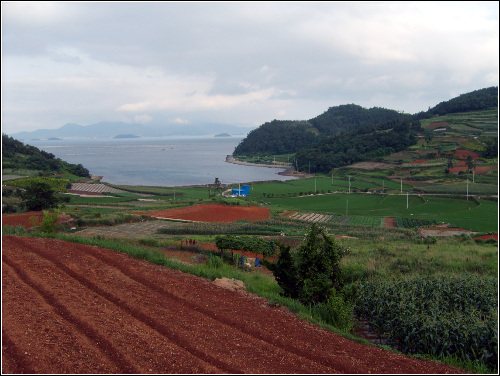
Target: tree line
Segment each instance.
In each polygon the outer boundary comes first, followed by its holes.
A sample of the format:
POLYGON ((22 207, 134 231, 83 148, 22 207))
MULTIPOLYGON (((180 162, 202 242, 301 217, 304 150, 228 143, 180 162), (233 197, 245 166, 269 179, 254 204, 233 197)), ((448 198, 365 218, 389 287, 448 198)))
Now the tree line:
POLYGON ((333 137, 324 140, 317 147, 299 150, 295 156, 295 166, 297 170, 324 173, 328 173, 333 169, 361 161, 384 156, 403 150, 417 142, 417 132, 421 131, 421 126, 419 120, 402 119, 398 119, 375 126, 365 127, 333 137))

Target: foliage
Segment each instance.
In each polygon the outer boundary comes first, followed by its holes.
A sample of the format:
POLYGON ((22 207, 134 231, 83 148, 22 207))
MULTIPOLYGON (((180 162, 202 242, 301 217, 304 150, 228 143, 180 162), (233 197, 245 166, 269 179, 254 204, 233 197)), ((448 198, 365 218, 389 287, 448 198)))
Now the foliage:
POLYGON ((442 102, 427 111, 427 115, 443 115, 451 113, 474 111, 490 109, 490 108, 498 106, 498 87, 489 87, 461 95, 448 101, 442 102))
POLYGON ((430 354, 435 357, 454 355, 464 359, 483 362, 493 370, 497 363, 497 323, 498 286, 495 278, 475 277, 448 277, 434 278, 412 277, 395 280, 368 280, 357 284, 356 302, 355 309, 357 314, 369 320, 370 325, 378 331, 380 335, 385 335, 390 343, 406 353, 415 354, 430 354))
POLYGON ((422 219, 414 218, 403 218, 400 217, 396 218, 396 223, 397 227, 413 229, 425 226, 429 226, 438 224, 439 223, 435 220, 422 219))
POLYGON ((65 179, 61 179, 45 177, 28 177, 26 178, 21 178, 17 179, 9 180, 3 183, 6 185, 22 188, 26 188, 32 184, 43 183, 48 185, 53 191, 58 192, 65 192, 68 185, 69 181, 65 179))
POLYGON ((289 245, 279 244, 279 256, 276 262, 271 262, 267 260, 263 260, 263 264, 272 272, 278 285, 283 289, 283 295, 292 298, 297 299, 299 290, 296 265, 289 245))
POLYGON ((38 171, 65 173, 81 177, 90 177, 89 171, 80 164, 71 164, 55 157, 52 153, 49 153, 30 145, 25 145, 21 142, 2 133, 2 168, 23 169, 40 170, 38 171))
POLYGON ((44 210, 43 213, 43 218, 40 227, 40 231, 44 232, 45 233, 55 233, 56 231, 56 224, 58 220, 58 214, 54 212, 44 210))
POLYGON ((35 181, 28 184, 23 192, 20 192, 20 195, 26 206, 29 211, 38 211, 57 207, 58 203, 58 199, 55 194, 55 192, 50 185, 44 182, 39 181, 35 181))
POLYGON ((408 118, 409 115, 402 114, 394 110, 377 107, 366 109, 358 105, 350 104, 331 107, 322 114, 308 121, 321 132, 327 136, 336 136, 345 132, 349 132, 362 127, 367 127, 397 119, 408 118))
POLYGON ((317 304, 311 307, 313 315, 319 317, 322 321, 346 332, 348 332, 352 329, 353 321, 352 319, 353 315, 353 308, 351 304, 344 299, 340 293, 334 291, 325 302, 317 304))
POLYGON ((229 250, 234 251, 251 252, 257 254, 262 254, 266 257, 272 256, 275 252, 275 241, 268 241, 259 237, 251 236, 237 236, 230 234, 228 235, 218 235, 215 239, 215 243, 218 249, 222 252, 229 250))
POLYGON ((421 128, 419 121, 414 121, 405 118, 391 121, 377 125, 369 126, 364 126, 353 131, 343 133, 339 135, 325 139, 316 147, 308 149, 303 149, 296 153, 297 169, 302 170, 310 166, 310 172, 328 173, 333 169, 368 159, 388 155, 403 150, 417 142, 416 134, 421 128))
POLYGON ((351 104, 331 107, 324 113, 307 121, 283 121, 275 120, 268 122, 253 130, 240 143, 234 150, 234 155, 279 154, 294 153, 305 148, 309 148, 315 146, 321 138, 334 136, 363 127, 368 127, 380 123, 400 118, 409 117, 392 110, 377 108, 366 109, 357 105, 351 104))
POLYGON ((235 149, 233 155, 255 155, 260 153, 267 154, 278 154, 293 153, 304 147, 309 147, 317 143, 317 138, 315 133, 311 132, 311 124, 303 121, 285 121, 273 120, 262 125, 258 128, 251 131, 240 143, 235 149))
POLYGON ((335 240, 329 237, 324 229, 313 223, 307 232, 303 243, 293 254, 288 246, 281 246, 278 260, 274 263, 268 263, 264 264, 275 274, 278 283, 283 289, 284 295, 297 299, 306 304, 313 304, 325 302, 335 291, 339 291, 343 285, 342 271, 339 264, 342 257, 347 254, 348 250, 336 244, 335 240))

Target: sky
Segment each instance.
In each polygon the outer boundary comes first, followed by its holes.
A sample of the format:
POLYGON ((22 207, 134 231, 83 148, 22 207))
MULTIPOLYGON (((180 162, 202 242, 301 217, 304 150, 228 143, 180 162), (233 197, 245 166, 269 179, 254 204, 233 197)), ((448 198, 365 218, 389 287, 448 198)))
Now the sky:
POLYGON ((140 124, 228 124, 253 128, 272 120, 307 120, 317 116, 334 106, 353 103, 367 108, 381 107, 414 114, 465 93, 492 86, 498 86, 499 60, 499 2, 489 2, 285 2, 20 2, 2 1, 2 132, 7 134, 40 129, 56 129, 67 123, 87 125, 105 121, 116 121, 140 124))

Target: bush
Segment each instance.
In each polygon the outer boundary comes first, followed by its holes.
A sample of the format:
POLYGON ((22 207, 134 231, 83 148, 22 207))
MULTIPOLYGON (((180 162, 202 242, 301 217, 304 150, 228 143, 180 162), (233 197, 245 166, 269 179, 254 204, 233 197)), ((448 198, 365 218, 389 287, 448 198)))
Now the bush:
POLYGON ((40 230, 45 233, 55 233, 56 231, 56 224, 58 220, 58 216, 56 213, 52 212, 44 211, 43 214, 43 218, 40 226, 40 230))
POLYGON ((216 269, 221 268, 224 264, 223 260, 218 256, 213 255, 209 255, 206 265, 212 268, 216 269))
POLYGON ((318 304, 312 307, 312 311, 313 315, 319 318, 326 323, 344 331, 349 332, 352 328, 353 323, 352 319, 353 313, 353 306, 344 300, 341 294, 337 293, 332 293, 326 302, 318 304))

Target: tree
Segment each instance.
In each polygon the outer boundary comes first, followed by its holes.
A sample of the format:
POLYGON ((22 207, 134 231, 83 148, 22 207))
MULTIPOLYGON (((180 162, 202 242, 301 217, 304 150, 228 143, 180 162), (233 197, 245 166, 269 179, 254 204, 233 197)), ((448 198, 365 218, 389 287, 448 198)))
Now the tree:
POLYGON ((283 296, 295 298, 306 304, 313 304, 326 302, 332 296, 343 287, 343 278, 340 266, 340 259, 349 252, 348 250, 336 244, 335 240, 329 237, 324 229, 314 223, 308 230, 304 242, 298 248, 296 252, 292 252, 289 246, 280 245, 280 251, 278 259, 275 263, 265 262, 265 266, 272 271, 277 282, 283 290, 283 296))
POLYGON ((52 189, 50 185, 44 182, 36 181, 30 183, 23 192, 20 192, 20 196, 29 211, 40 211, 45 209, 56 208, 58 204, 58 199, 55 194, 56 192, 52 189))
POLYGON ((263 264, 272 272, 278 285, 283 289, 283 296, 290 297, 296 299, 298 298, 299 287, 299 280, 293 256, 289 245, 279 244, 279 256, 276 262, 271 262, 267 260, 263 260, 263 264))

